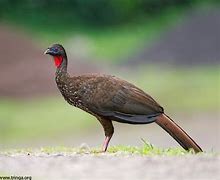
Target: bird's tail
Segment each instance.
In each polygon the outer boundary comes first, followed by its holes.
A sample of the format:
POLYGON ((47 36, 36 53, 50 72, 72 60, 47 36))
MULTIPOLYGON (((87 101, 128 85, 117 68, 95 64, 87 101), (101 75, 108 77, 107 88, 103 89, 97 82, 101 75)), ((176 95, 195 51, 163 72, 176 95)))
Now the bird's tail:
POLYGON ((187 133, 179 126, 170 118, 166 115, 165 114, 161 114, 157 119, 155 122, 161 127, 175 139, 185 150, 193 149, 196 153, 198 152, 202 152, 202 149, 200 147, 187 133))

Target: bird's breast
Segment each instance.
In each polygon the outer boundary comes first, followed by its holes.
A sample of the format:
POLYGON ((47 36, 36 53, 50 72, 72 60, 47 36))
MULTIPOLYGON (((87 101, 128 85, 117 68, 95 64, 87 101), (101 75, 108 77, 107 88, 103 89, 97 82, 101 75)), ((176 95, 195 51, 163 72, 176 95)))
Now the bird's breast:
POLYGON ((86 99, 88 98, 91 92, 90 93, 90 88, 80 85, 78 85, 72 82, 66 83, 61 82, 57 82, 58 89, 59 89, 61 93, 64 98, 69 104, 79 108, 89 113, 91 113, 87 107, 85 100, 86 99))

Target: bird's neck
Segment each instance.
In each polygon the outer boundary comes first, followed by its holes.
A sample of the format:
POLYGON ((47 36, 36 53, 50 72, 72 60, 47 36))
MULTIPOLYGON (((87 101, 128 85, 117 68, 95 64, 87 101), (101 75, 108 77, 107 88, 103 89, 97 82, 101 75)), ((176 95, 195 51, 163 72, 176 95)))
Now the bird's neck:
MULTIPOLYGON (((60 74, 67 74, 67 62, 68 64, 67 58, 66 56, 62 57, 61 62, 61 63, 57 65, 56 76, 60 74)), ((56 65, 56 60, 55 63, 56 65)))

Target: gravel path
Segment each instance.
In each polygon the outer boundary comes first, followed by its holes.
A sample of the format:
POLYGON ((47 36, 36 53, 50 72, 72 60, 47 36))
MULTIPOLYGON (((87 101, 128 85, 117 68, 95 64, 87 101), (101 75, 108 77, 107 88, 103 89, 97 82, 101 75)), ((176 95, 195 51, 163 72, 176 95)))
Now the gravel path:
POLYGON ((32 179, 49 180, 108 180, 115 179, 130 180, 141 179, 165 180, 167 179, 172 180, 176 179, 199 180, 220 180, 220 156, 198 155, 192 156, 194 155, 174 156, 156 156, 152 157, 127 154, 118 152, 117 154, 102 153, 97 155, 91 154, 57 154, 49 155, 40 153, 32 155, 21 154, 9 155, 0 155, 0 178, 3 173, 3 175, 32 176, 32 179))

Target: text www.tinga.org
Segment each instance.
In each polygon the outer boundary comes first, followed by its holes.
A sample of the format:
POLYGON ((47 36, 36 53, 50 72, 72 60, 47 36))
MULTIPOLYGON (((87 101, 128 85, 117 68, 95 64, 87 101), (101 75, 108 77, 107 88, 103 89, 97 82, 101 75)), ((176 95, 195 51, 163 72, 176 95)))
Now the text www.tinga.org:
POLYGON ((0 180, 32 180, 32 177, 30 176, 0 176, 0 180))

